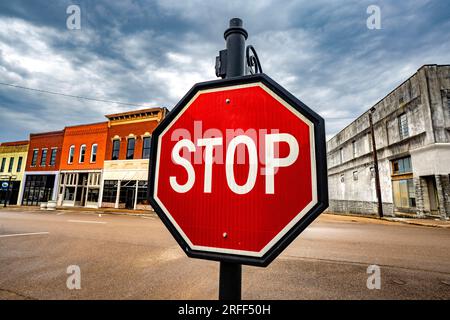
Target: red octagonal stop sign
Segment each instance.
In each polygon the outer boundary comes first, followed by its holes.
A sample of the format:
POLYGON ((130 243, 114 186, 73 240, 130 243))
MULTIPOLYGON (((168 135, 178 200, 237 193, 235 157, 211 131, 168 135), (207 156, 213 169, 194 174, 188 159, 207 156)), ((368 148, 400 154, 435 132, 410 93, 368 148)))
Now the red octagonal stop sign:
POLYGON ((150 168, 150 201, 156 212, 188 255, 194 257, 257 265, 267 265, 309 224, 328 206, 324 123, 322 118, 264 74, 196 84, 160 124, 153 134, 150 168))

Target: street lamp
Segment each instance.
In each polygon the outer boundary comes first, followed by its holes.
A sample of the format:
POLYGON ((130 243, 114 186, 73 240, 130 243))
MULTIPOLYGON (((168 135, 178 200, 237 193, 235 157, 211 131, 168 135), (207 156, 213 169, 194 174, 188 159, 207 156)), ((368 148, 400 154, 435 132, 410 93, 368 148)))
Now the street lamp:
POLYGON ((372 152, 374 165, 375 179, 376 192, 378 204, 378 214, 379 218, 382 218, 383 216, 382 198, 381 193, 380 180, 379 175, 378 160, 376 147, 374 131, 372 116, 375 110, 375 107, 372 107, 369 112, 368 117, 369 115, 369 120, 371 136, 372 144, 372 152))
MULTIPOLYGON (((8 206, 7 205, 7 201, 9 201, 10 192, 11 186, 11 182, 12 180, 16 180, 17 176, 12 174, 7 174, 9 175, 4 175, 0 176, 0 179, 8 179, 7 187, 4 202, 4 207, 8 206)), ((3 185, 2 183, 2 187, 3 189, 3 185)))

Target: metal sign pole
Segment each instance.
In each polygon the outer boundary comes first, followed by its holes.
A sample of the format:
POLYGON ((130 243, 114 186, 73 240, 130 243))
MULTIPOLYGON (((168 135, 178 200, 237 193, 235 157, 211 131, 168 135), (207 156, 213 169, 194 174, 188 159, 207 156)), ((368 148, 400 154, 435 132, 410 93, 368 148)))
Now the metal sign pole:
MULTIPOLYGON (((226 43, 226 73, 225 78, 237 77, 245 75, 245 42, 248 36, 247 32, 243 27, 243 23, 241 19, 237 18, 232 18, 229 23, 229 28, 225 31, 224 36, 226 43)), ((241 300, 242 265, 236 263, 220 262, 219 293, 219 300, 241 300)))
POLYGON ((4 202, 4 207, 5 209, 7 205, 7 201, 9 201, 9 191, 11 187, 11 180, 12 176, 10 174, 9 178, 8 187, 6 190, 4 202))

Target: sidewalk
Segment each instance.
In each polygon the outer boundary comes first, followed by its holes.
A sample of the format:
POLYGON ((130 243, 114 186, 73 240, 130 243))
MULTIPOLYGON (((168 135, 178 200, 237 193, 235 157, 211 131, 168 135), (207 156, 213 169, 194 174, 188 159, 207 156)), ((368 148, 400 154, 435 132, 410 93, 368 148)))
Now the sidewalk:
POLYGON ((360 215, 348 213, 339 213, 325 212, 323 215, 338 217, 342 218, 346 220, 353 220, 362 221, 373 222, 377 221, 381 223, 383 222, 388 223, 400 223, 421 226, 431 227, 446 228, 450 228, 450 220, 443 220, 435 218, 414 218, 392 217, 384 217, 380 219, 376 216, 372 215, 360 215))
MULTIPOLYGON (((152 210, 135 210, 125 209, 105 208, 101 208, 95 209, 97 208, 75 207, 57 207, 53 212, 60 212, 66 211, 79 212, 90 212, 98 214, 117 214, 122 215, 145 216, 156 216, 156 213, 152 210)), ((0 207, 0 210, 21 211, 44 212, 52 212, 51 210, 41 210, 40 207, 34 206, 7 206, 6 208, 0 207)))

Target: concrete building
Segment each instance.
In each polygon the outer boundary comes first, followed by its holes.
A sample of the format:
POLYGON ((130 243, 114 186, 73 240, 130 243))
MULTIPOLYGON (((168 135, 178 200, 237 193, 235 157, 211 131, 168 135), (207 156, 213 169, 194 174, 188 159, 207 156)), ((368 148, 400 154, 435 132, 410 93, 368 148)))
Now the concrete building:
POLYGON ((29 141, 17 141, 13 142, 5 142, 0 145, 0 204, 4 204, 5 202, 10 205, 14 205, 18 203, 19 194, 22 186, 23 178, 28 151, 29 141))
POLYGON ((30 143, 24 176, 24 183, 21 189, 18 203, 24 205, 36 206, 48 201, 55 201, 57 196, 58 179, 59 175, 59 167, 64 130, 50 132, 30 134, 30 143))
MULTIPOLYGON (((412 76, 373 106, 373 119, 378 159, 383 207, 385 215, 410 215, 418 217, 431 216, 446 218, 450 216, 450 65, 424 65, 412 76)), ((377 214, 377 200, 375 187, 371 139, 368 116, 370 111, 367 111, 327 142, 327 148, 330 204, 329 211, 368 214, 377 214)))
POLYGON ((101 206, 105 207, 135 209, 150 209, 147 197, 149 160, 151 145, 151 134, 158 124, 164 117, 167 111, 165 108, 153 108, 108 115, 108 134, 102 180, 102 189, 101 206))

